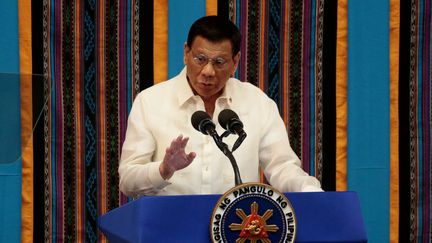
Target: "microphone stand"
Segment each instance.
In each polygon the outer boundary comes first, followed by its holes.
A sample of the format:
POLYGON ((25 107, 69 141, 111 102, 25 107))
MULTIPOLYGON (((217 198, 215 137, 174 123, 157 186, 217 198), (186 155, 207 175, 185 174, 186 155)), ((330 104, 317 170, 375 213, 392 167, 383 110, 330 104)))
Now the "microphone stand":
MULTIPOLYGON (((198 111, 193 114, 191 119, 193 127, 197 130, 206 135, 210 135, 213 139, 218 147, 229 159, 233 168, 235 177, 235 186, 241 185, 242 183, 239 170, 235 159, 228 147, 222 140, 222 137, 226 137, 230 133, 223 133, 221 138, 215 130, 215 126, 208 114, 203 111, 198 111)), ((236 145, 237 147, 241 144, 237 144, 239 145, 236 145)))
MULTIPOLYGON (((242 183, 242 181, 240 175, 239 169, 235 159, 228 147, 222 140, 222 137, 219 137, 219 136, 215 130, 214 132, 210 132, 210 134, 214 140, 219 149, 223 152, 225 156, 227 156, 233 168, 235 179, 235 186, 243 184, 242 183)), ((224 132, 223 136, 227 136, 224 132)))
POLYGON ((224 155, 228 157, 228 159, 229 159, 234 171, 235 181, 235 186, 241 185, 243 183, 242 182, 238 166, 234 157, 232 153, 232 151, 230 151, 227 145, 222 140, 223 137, 227 137, 229 134, 229 132, 224 132, 218 140, 217 142, 216 139, 213 135, 213 137, 220 150, 224 153, 224 155))
POLYGON ((225 143, 221 142, 224 145, 222 151, 229 159, 233 168, 235 177, 235 186, 241 185, 242 183, 241 176, 240 178, 240 173, 238 167, 238 166, 234 157, 232 154, 232 153, 228 148, 228 147, 225 143))

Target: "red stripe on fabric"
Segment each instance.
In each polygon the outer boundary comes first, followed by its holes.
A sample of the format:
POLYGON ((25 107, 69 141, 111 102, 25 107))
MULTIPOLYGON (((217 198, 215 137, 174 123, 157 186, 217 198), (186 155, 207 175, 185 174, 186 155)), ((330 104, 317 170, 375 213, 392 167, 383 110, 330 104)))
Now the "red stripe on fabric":
POLYGON ((289 59, 288 51, 289 41, 288 35, 289 21, 289 4, 287 1, 283 1, 281 8, 282 12, 282 17, 283 21, 281 25, 282 30, 281 31, 281 70, 281 74, 280 88, 283 93, 281 103, 281 111, 285 125, 286 127, 288 123, 288 101, 289 103, 288 94, 288 81, 289 59))
POLYGON ((303 43, 302 47, 303 51, 302 60, 303 65, 302 66, 302 104, 302 122, 303 126, 302 131, 302 143, 301 150, 302 154, 301 157, 303 168, 306 172, 310 172, 310 132, 310 97, 314 94, 310 94, 310 55, 311 55, 310 51, 311 25, 310 17, 311 9, 310 2, 306 1, 303 5, 304 6, 303 21, 303 37, 302 41, 303 43))
MULTIPOLYGON (((98 205, 98 215, 104 215, 107 211, 107 198, 106 173, 106 147, 105 143, 106 139, 106 135, 105 130, 106 130, 105 119, 106 113, 104 108, 105 100, 105 60, 105 47, 104 43, 105 37, 105 14, 104 10, 106 5, 105 0, 100 0, 96 10, 96 25, 98 30, 96 33, 96 50, 99 50, 96 62, 96 93, 99 94, 97 101, 97 110, 96 123, 99 129, 97 129, 97 157, 98 183, 97 189, 98 205)), ((98 230, 98 242, 106 242, 105 236, 98 230)))
POLYGON ((239 66, 239 79, 243 81, 247 81, 247 67, 246 69, 247 61, 247 35, 248 31, 247 24, 247 5, 248 5, 246 0, 241 0, 240 13, 241 11, 240 18, 240 22, 239 27, 242 34, 243 32, 243 40, 241 44, 241 55, 242 55, 239 66))
POLYGON ((82 42, 81 33, 83 33, 82 26, 82 22, 83 18, 81 9, 80 2, 76 2, 75 15, 75 37, 74 42, 76 43, 75 48, 75 68, 76 72, 75 79, 76 88, 75 93, 75 104, 76 114, 75 118, 77 139, 76 140, 76 159, 77 157, 76 166, 76 187, 77 189, 75 193, 76 199, 76 210, 75 219, 77 227, 76 238, 81 240, 83 243, 85 240, 85 197, 80 196, 85 193, 85 169, 84 150, 85 146, 83 138, 85 137, 83 115, 84 105, 81 96, 84 93, 82 87, 82 72, 84 64, 81 60, 83 59, 82 51, 81 47, 84 46, 82 42))

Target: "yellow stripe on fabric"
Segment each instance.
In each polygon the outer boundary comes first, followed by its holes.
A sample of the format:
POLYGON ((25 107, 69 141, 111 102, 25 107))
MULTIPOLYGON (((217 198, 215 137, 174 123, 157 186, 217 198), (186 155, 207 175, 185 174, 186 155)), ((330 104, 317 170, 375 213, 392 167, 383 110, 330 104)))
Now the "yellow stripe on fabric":
POLYGON ((389 33, 390 37, 389 39, 390 51, 390 242, 394 243, 398 242, 399 234, 399 156, 398 146, 399 142, 399 137, 398 102, 399 104, 398 95, 399 59, 399 48, 400 22, 399 24, 400 16, 400 0, 390 0, 390 29, 389 33))
MULTIPOLYGON (((100 117, 98 125, 100 133, 97 144, 98 148, 99 161, 98 174, 98 180, 100 193, 98 197, 100 201, 98 211, 99 215, 105 214, 108 210, 107 201, 106 173, 107 170, 106 165, 106 112, 105 108, 106 100, 105 94, 106 94, 105 78, 106 70, 104 61, 99 61, 97 70, 99 79, 96 81, 98 85, 99 89, 99 94, 101 94, 96 102, 98 102, 99 111, 99 117, 100 117)), ((106 0, 100 0, 97 11, 98 11, 99 21, 99 32, 97 33, 99 37, 99 41, 97 50, 99 50, 97 54, 100 60, 105 60, 107 50, 105 45, 106 33, 105 34, 106 27, 105 19, 106 14, 105 12, 106 0)), ((106 237, 98 230, 98 241, 102 243, 107 241, 106 237)))
POLYGON ((158 83, 167 79, 168 75, 168 0, 155 0, 154 3, 154 51, 154 84, 158 83))
POLYGON ((206 0, 206 13, 207 17, 209 15, 217 15, 217 0, 206 0))
POLYGON ((288 105, 289 99, 289 91, 288 89, 289 85, 288 81, 289 79, 288 75, 289 65, 289 38, 287 38, 289 35, 289 2, 287 1, 284 5, 283 4, 284 8, 282 11, 283 15, 282 17, 283 19, 282 40, 285 43, 282 48, 283 48, 283 57, 282 70, 283 70, 281 78, 284 86, 283 93, 282 101, 283 118, 286 127, 287 125, 288 127, 288 111, 289 103, 288 105))
POLYGON ((19 32, 20 67, 20 92, 21 96, 20 100, 21 104, 21 124, 22 158, 22 195, 21 224, 21 238, 22 242, 33 242, 33 219, 34 215, 33 210, 33 163, 32 114, 32 50, 31 13, 31 2, 24 0, 18 0, 19 32))
POLYGON ((75 80, 75 101, 74 99, 75 115, 76 113, 75 120, 76 128, 75 134, 77 134, 76 149, 76 166, 75 197, 76 197, 75 204, 76 211, 75 218, 76 228, 77 230, 76 235, 77 239, 80 239, 80 236, 84 234, 85 223, 85 219, 82 215, 83 210, 85 210, 83 203, 82 196, 80 196, 84 194, 83 189, 82 191, 85 179, 85 171, 83 157, 81 156, 83 148, 82 141, 85 139, 80 139, 81 133, 82 135, 83 125, 81 122, 81 113, 82 115, 80 101, 85 99, 80 97, 84 93, 81 86, 81 74, 80 76, 81 70, 81 46, 85 46, 81 43, 82 23, 80 14, 82 13, 81 8, 81 4, 80 0, 75 2, 76 5, 74 9, 74 41, 74 68, 75 72, 74 76, 75 80))
MULTIPOLYGON (((267 11, 265 2, 260 1, 259 12, 259 30, 260 28, 259 39, 261 41, 258 41, 259 45, 259 49, 258 66, 259 67, 258 72, 258 84, 260 89, 263 90, 265 89, 265 76, 264 78, 265 70, 265 50, 264 46, 266 45, 266 41, 265 36, 266 31, 264 27, 262 26, 268 26, 266 22, 266 17, 267 11)), ((267 183, 267 180, 265 176, 264 172, 260 167, 260 182, 263 183, 267 183)), ((242 54, 246 56, 247 52, 242 54)))
POLYGON ((336 191, 345 191, 347 188, 347 0, 339 0, 337 8, 337 38, 336 61, 336 191))

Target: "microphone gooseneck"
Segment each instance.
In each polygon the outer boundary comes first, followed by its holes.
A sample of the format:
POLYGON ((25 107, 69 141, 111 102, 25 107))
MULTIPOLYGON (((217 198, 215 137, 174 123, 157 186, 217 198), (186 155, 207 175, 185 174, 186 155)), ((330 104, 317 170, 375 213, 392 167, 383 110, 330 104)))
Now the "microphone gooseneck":
POLYGON ((197 130, 206 135, 210 135, 213 139, 218 147, 224 154, 229 159, 234 171, 235 181, 235 186, 242 184, 242 182, 239 171, 238 166, 234 157, 226 144, 222 140, 215 129, 216 127, 211 118, 206 112, 202 111, 197 111, 192 115, 191 120, 192 126, 197 130))

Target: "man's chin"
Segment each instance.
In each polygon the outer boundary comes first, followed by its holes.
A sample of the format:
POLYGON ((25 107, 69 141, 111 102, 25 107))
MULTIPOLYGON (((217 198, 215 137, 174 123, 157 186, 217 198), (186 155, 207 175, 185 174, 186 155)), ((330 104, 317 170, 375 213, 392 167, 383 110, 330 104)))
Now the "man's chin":
POLYGON ((204 99, 208 99, 215 96, 216 94, 213 92, 206 91, 204 90, 200 90, 198 93, 198 95, 204 99))
POLYGON ((199 84, 197 88, 198 93, 204 95, 214 95, 215 91, 214 93, 214 87, 210 85, 205 85, 199 84))

